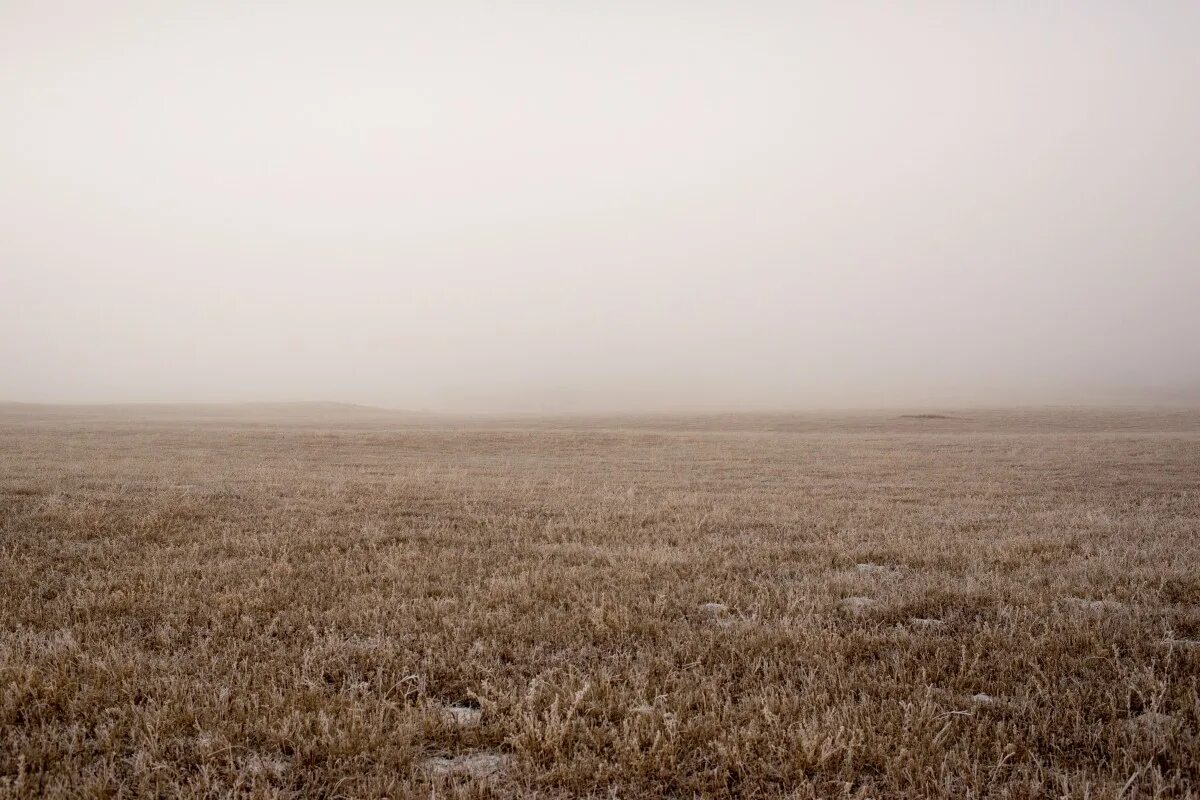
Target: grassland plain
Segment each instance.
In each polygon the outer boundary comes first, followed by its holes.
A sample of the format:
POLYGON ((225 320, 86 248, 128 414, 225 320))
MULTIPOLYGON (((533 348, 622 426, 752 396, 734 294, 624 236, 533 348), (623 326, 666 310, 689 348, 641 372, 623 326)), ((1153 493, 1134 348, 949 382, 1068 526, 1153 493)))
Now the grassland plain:
POLYGON ((3 406, 0 421, 0 794, 13 796, 510 797, 1135 797, 1193 795, 1200 771, 1200 412, 1074 409, 837 415, 439 420, 314 407, 280 415, 265 407, 225 412, 3 406))

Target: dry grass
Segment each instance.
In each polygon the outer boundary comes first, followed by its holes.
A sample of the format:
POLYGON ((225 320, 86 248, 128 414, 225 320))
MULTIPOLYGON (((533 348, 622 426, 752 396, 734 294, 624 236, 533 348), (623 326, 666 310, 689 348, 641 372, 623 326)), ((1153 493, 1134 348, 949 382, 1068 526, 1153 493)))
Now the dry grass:
POLYGON ((562 796, 1146 797, 1193 794, 1200 770, 1200 414, 1085 411, 950 414, 948 419, 877 415, 615 420, 416 421, 288 419, 82 413, 9 407, 0 416, 0 793, 9 795, 562 796))

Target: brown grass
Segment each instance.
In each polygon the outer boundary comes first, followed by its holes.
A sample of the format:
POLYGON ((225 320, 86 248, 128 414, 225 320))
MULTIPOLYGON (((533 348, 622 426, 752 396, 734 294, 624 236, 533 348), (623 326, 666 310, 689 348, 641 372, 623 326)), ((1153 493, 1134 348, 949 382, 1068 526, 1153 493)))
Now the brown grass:
POLYGON ((1200 414, 1097 411, 977 412, 937 423, 890 414, 621 420, 541 419, 434 421, 173 417, 7 407, 0 422, 0 795, 59 795, 651 797, 1130 797, 1191 795, 1200 777, 1200 645, 1200 509, 1200 414))

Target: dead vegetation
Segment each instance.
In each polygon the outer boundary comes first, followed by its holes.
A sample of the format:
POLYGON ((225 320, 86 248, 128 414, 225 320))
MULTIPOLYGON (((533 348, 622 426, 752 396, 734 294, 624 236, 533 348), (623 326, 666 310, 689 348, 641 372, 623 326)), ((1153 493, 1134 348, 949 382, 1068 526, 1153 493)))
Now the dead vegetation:
POLYGON ((599 421, 531 420, 398 425, 379 421, 284 422, 52 415, 9 409, 0 426, 0 795, 136 795, 616 797, 1108 797, 1189 796, 1200 771, 1200 415, 1120 412, 980 413, 953 429, 924 432, 879 415, 820 424, 806 418, 599 421))

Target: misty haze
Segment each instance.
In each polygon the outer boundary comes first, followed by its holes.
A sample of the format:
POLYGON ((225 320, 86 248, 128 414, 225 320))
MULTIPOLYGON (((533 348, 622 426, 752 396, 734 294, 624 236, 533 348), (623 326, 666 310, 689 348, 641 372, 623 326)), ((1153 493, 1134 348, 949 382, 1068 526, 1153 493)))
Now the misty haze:
POLYGON ((1189 797, 1200 787, 1200 4, 927 2, 349 3, 39 2, 0 2, 0 796, 441 797, 1189 797))

